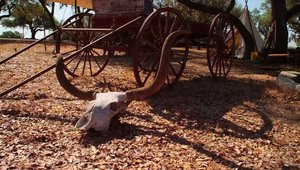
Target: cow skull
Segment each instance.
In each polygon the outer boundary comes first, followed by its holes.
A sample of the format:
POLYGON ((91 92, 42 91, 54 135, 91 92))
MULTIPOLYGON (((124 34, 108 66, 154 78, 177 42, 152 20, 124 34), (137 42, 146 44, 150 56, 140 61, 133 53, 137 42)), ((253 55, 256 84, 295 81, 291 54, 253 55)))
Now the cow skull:
POLYGON ((75 127, 83 130, 87 130, 91 128, 97 131, 102 131, 104 132, 108 130, 112 117, 125 110, 126 106, 125 101, 127 100, 126 93, 124 92, 108 92, 106 93, 97 93, 95 96, 95 100, 91 101, 88 106, 86 114, 81 118, 78 121, 75 126, 75 127))
MULTIPOLYGON (((190 33, 186 31, 179 30, 172 33, 167 37, 162 49, 158 71, 154 80, 151 84, 145 87, 141 87, 136 89, 129 90, 125 92, 120 92, 96 93, 96 99, 90 102, 87 113, 76 123, 76 127, 80 129, 87 130, 91 128, 98 131, 107 131, 109 127, 112 117, 119 113, 123 109, 125 109, 125 101, 142 100, 158 92, 163 85, 167 77, 168 73, 169 66, 170 60, 170 50, 177 37, 180 35, 187 35, 190 33)), ((61 58, 58 63, 61 64, 57 66, 63 66, 63 61, 61 58)), ((62 77, 62 82, 63 80, 66 85, 67 81, 66 77, 62 77)), ((82 94, 90 98, 90 92, 82 94)), ((72 91, 81 92, 74 87, 71 89, 72 91)), ((70 84, 68 84, 68 89, 73 86, 70 84)))

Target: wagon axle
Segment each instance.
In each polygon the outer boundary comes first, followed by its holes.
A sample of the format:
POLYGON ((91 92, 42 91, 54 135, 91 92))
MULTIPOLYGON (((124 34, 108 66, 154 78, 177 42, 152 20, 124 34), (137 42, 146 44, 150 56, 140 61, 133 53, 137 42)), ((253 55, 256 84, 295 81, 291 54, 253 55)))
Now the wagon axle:
MULTIPOLYGON (((34 79, 55 67, 56 67, 56 75, 59 82, 64 89, 73 95, 82 99, 92 99, 92 94, 96 91, 95 87, 88 89, 84 88, 77 82, 85 82, 85 79, 91 77, 106 76, 103 72, 106 67, 109 63, 109 59, 114 56, 116 51, 125 51, 132 59, 133 73, 138 87, 143 87, 153 83, 156 79, 161 68, 160 63, 162 57, 169 57, 170 58, 167 68, 167 76, 164 81, 166 85, 173 85, 179 80, 184 70, 188 57, 191 45, 198 46, 199 39, 208 38, 207 45, 207 61, 210 72, 214 78, 225 78, 228 74, 232 65, 232 62, 235 49, 234 44, 234 32, 233 25, 229 16, 225 13, 218 14, 213 20, 210 26, 198 23, 186 21, 178 10, 171 8, 161 8, 151 13, 149 6, 144 4, 149 4, 148 0, 130 1, 125 3, 132 3, 128 9, 117 9, 118 6, 111 5, 111 0, 105 1, 95 1, 94 10, 96 14, 86 13, 76 14, 68 19, 63 23, 62 27, 55 31, 57 35, 56 51, 60 53, 61 47, 62 37, 66 35, 72 43, 74 48, 59 57, 56 64, 47 68, 40 73, 6 91, 1 93, 0 97, 8 93, 22 85, 34 79), (166 39, 172 34, 179 31, 184 31, 184 34, 177 34, 173 35, 172 41, 166 42, 166 39), (170 47, 167 49, 163 49, 164 45, 170 47), (166 53, 164 50, 170 50, 166 53), (161 54, 167 54, 167 56, 161 54)), ((1 64, 18 55, 19 53, 1 61, 1 64)), ((27 48, 21 51, 26 51, 27 48)))

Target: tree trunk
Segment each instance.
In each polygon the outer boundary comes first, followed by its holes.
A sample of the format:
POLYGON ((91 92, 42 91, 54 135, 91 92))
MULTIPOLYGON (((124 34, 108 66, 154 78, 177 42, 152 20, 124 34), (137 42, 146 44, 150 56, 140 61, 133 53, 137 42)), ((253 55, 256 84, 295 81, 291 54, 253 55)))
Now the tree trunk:
POLYGON ((46 1, 44 0, 39 0, 40 3, 44 9, 48 16, 50 20, 52 25, 52 29, 55 30, 58 28, 55 22, 54 15, 54 8, 55 4, 53 1, 52 5, 51 12, 49 10, 46 5, 46 1))
POLYGON ((35 39, 36 34, 37 32, 33 30, 31 30, 31 39, 35 39))
POLYGON ((275 23, 275 34, 273 38, 274 44, 273 50, 274 49, 276 53, 285 53, 287 52, 288 44, 288 38, 287 21, 286 17, 287 15, 287 11, 286 4, 285 0, 273 0, 271 1, 272 9, 272 19, 275 23))

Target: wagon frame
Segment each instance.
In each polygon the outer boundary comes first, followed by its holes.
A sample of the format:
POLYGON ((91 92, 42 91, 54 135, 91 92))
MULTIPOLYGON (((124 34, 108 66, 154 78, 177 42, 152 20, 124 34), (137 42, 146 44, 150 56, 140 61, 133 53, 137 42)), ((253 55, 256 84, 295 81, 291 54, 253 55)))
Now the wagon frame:
MULTIPOLYGON (((235 49, 234 44, 234 28, 229 15, 225 13, 221 13, 215 16, 210 25, 186 21, 178 10, 168 7, 153 10, 150 0, 125 1, 105 0, 99 1, 93 0, 93 5, 95 14, 89 13, 82 13, 76 14, 67 19, 58 30, 54 31, 51 35, 56 34, 57 39, 56 46, 56 52, 60 54, 62 35, 67 33, 76 47, 75 49, 64 54, 58 55, 57 63, 47 68, 41 72, 29 78, 23 82, 0 94, 0 97, 4 95, 50 70, 55 67, 57 79, 62 87, 71 94, 79 98, 89 100, 93 98, 94 90, 88 91, 78 88, 71 80, 86 76, 99 76, 109 62, 109 58, 113 56, 115 51, 121 51, 132 57, 134 74, 137 86, 142 87, 154 80, 160 67, 160 61, 165 57, 169 58, 169 71, 165 83, 170 86, 177 82, 184 71, 185 65, 188 59, 190 45, 196 45, 194 39, 203 38, 207 38, 206 46, 207 52, 207 62, 211 75, 215 78, 225 78, 228 74, 232 65, 232 62, 235 49), (173 32, 180 32, 173 35, 172 41, 168 42, 165 41, 173 32), (170 56, 164 56, 161 54, 167 54, 170 56), (170 52, 163 52, 168 49, 170 52), (104 7, 110 7, 106 10, 104 7)), ((16 56, 46 38, 47 37, 32 44, 28 47, 0 62, 1 64, 16 56)))

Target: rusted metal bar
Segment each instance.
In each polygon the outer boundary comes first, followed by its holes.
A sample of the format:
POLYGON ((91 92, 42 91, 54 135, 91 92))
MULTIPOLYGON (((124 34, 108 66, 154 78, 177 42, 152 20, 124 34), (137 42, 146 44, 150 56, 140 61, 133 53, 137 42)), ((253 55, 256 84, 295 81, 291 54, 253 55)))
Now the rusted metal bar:
POLYGON ((105 28, 63 28, 60 30, 65 31, 112 31, 115 29, 105 28))
MULTIPOLYGON (((100 37, 94 41, 78 50, 71 54, 67 56, 62 60, 65 61, 73 57, 79 53, 83 51, 87 48, 96 44, 100 41, 110 36, 116 32, 121 30, 135 22, 139 21, 142 17, 141 15, 140 17, 139 17, 116 29, 115 30, 108 33, 101 37, 100 37)), ((16 85, 1 93, 0 92, 0 97, 1 97, 8 94, 9 93, 24 85, 40 76, 46 73, 52 69, 55 68, 56 64, 53 64, 42 71, 34 75, 20 83, 16 85)))
POLYGON ((17 56, 25 51, 39 43, 49 37, 55 34, 56 32, 57 34, 57 30, 52 33, 44 37, 43 38, 32 43, 26 47, 17 52, 10 56, 0 61, 0 65, 13 58, 17 56))
MULTIPOLYGON (((78 53, 79 53, 85 50, 85 49, 90 47, 96 44, 100 41, 110 36, 119 31, 136 22, 142 19, 143 17, 144 16, 140 16, 138 17, 135 19, 134 19, 131 21, 121 26, 106 34, 93 41, 80 49, 74 53, 69 55, 68 58, 71 57, 75 56, 77 52, 78 53)), ((65 59, 64 60, 65 62, 65 59)))
MULTIPOLYGON (((17 52, 10 56, 0 61, 0 65, 17 56, 30 48, 41 42, 51 36, 57 33, 60 30, 55 30, 54 32, 44 37, 43 38, 36 41, 32 43, 26 47, 17 52)), ((76 19, 76 20, 70 23, 63 26, 61 27, 63 28, 68 26, 78 21, 80 19, 76 19)))
MULTIPOLYGON (((42 71, 32 76, 20 83, 12 87, 1 93, 0 92, 0 97, 1 97, 11 92, 24 85, 40 76, 46 73, 52 69, 55 68, 56 64, 53 64, 42 71)), ((70 58, 71 57, 73 56, 71 55, 67 56, 64 60, 66 60, 70 58)))

